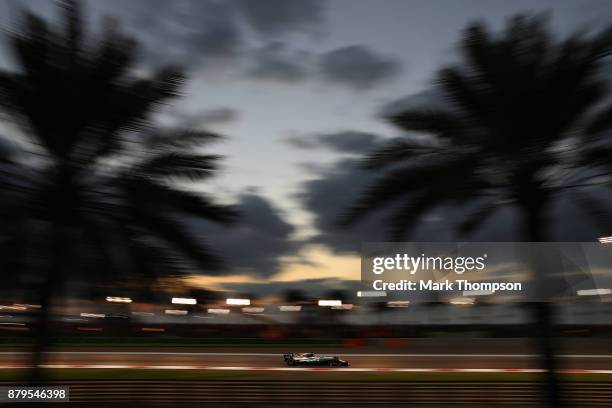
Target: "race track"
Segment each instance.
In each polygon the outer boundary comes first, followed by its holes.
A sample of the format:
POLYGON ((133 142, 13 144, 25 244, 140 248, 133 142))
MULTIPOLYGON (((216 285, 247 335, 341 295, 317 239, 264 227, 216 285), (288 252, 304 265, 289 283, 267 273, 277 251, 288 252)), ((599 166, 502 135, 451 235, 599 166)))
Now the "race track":
MULTIPOLYGON (((230 368, 255 368, 266 369, 283 368, 285 365, 280 351, 250 352, 225 350, 213 351, 173 351, 149 349, 145 350, 64 350, 47 353, 45 365, 59 366, 114 366, 127 368, 140 366, 144 367, 152 365, 163 368, 199 367, 230 368)), ((338 356, 349 361, 351 369, 454 369, 477 370, 514 370, 519 369, 530 370, 538 368, 538 359, 536 354, 475 353, 465 354, 429 353, 366 353, 342 350, 329 350, 324 354, 338 356)), ((564 354, 559 356, 559 369, 564 370, 612 370, 612 354, 564 354)), ((0 366, 4 368, 27 365, 29 361, 29 353, 24 351, 2 351, 0 355, 0 366)))

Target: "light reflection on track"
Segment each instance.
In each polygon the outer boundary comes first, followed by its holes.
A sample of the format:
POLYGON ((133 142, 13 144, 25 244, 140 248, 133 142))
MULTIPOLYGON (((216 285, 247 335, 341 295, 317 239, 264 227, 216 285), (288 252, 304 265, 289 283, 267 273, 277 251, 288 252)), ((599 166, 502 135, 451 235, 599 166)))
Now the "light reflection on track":
MULTIPOLYGON (((237 366, 216 366, 194 365, 130 365, 108 364, 45 364, 40 367, 51 369, 141 369, 164 370, 213 370, 236 371, 326 371, 353 372, 428 372, 451 373, 538 373, 545 371, 541 369, 500 368, 363 368, 301 367, 259 367, 237 366)), ((565 373, 606 374, 612 374, 612 370, 595 370, 573 369, 565 369, 558 372, 565 373)), ((1 365, 0 369, 25 369, 31 367, 27 365, 1 365)))

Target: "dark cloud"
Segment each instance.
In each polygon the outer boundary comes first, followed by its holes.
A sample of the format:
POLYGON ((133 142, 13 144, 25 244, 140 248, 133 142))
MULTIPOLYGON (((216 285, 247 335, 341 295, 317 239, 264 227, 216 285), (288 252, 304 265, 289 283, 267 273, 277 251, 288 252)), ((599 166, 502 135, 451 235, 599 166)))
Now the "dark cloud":
POLYGON ((302 51, 288 50, 282 42, 273 42, 272 43, 251 52, 251 57, 250 66, 247 70, 247 76, 255 79, 290 83, 300 81, 306 78, 308 74, 308 61, 310 57, 309 53, 302 51))
POLYGON ((383 105, 378 112, 380 116, 387 116, 396 114, 409 109, 420 108, 442 108, 447 105, 444 96, 438 89, 428 89, 423 91, 412 94, 395 99, 388 102, 383 105))
MULTIPOLYGON (((293 33, 317 30, 322 23, 325 6, 324 0, 306 0, 294 1, 276 0, 256 1, 230 0, 226 1, 212 0, 156 0, 136 1, 110 0, 106 2, 89 2, 90 7, 104 14, 119 16, 126 24, 126 28, 134 32, 144 47, 144 56, 147 63, 154 66, 171 63, 182 65, 190 69, 195 69, 232 58, 243 56, 251 47, 245 35, 251 30, 267 37, 286 35, 293 33)), ((277 61, 276 70, 281 72, 282 68, 277 61)), ((269 60, 267 65, 274 65, 269 60)))
POLYGON ((240 293, 253 293, 263 297, 268 296, 284 296, 289 290, 298 290, 304 293, 306 297, 315 297, 325 295, 332 291, 340 290, 349 292, 351 295, 362 288, 361 281, 351 280, 342 280, 334 278, 324 278, 320 279, 307 279, 296 281, 274 281, 262 283, 227 283, 222 286, 229 291, 240 293))
POLYGON ((265 36, 276 36, 297 31, 314 31, 318 29, 322 23, 325 3, 323 0, 300 0, 296 1, 286 0, 268 0, 262 1, 242 0, 238 0, 237 3, 241 12, 252 29, 265 36))
POLYGON ((246 193, 239 196, 238 209, 242 215, 234 227, 222 227, 208 223, 199 222, 197 226, 204 236, 208 238, 210 246, 214 248, 224 260, 227 268, 219 273, 223 275, 228 274, 246 274, 256 277, 270 277, 278 273, 282 266, 281 257, 296 255, 300 247, 298 242, 291 240, 291 236, 295 230, 294 226, 285 220, 279 210, 272 205, 268 200, 254 193, 246 193))
POLYGON ((353 45, 336 49, 321 55, 319 65, 320 73, 325 80, 351 88, 359 90, 370 88, 383 82, 391 79, 397 75, 401 69, 401 63, 393 57, 381 54, 363 45, 353 45))
POLYGON ((221 106, 216 108, 204 109, 197 111, 187 111, 184 107, 172 106, 168 106, 163 111, 160 117, 168 120, 175 126, 182 128, 201 129, 205 129, 211 126, 224 125, 235 122, 240 119, 240 112, 236 109, 225 106, 221 106))
POLYGON ((221 107, 203 110, 195 112, 187 112, 182 109, 174 107, 170 107, 166 112, 168 116, 177 121, 179 126, 193 128, 200 128, 217 125, 222 125, 234 122, 238 120, 240 116, 240 112, 238 110, 228 107, 221 107))
POLYGON ((320 143, 323 145, 339 152, 362 153, 370 151, 379 143, 381 139, 378 135, 370 133, 357 131, 347 131, 345 132, 341 132, 323 135, 319 136, 320 143))
POLYGON ((381 54, 363 45, 354 45, 340 48, 321 54, 286 45, 284 41, 292 34, 316 31, 323 25, 326 0, 301 0, 297 1, 277 0, 254 1, 250 0, 176 0, 171 2, 163 0, 143 0, 137 1, 109 0, 104 2, 89 1, 88 5, 93 15, 117 16, 122 21, 124 28, 138 39, 142 46, 141 55, 144 68, 173 64, 185 67, 189 71, 201 71, 215 68, 234 73, 240 72, 253 79, 286 83, 294 83, 307 79, 320 79, 354 89, 363 90, 380 84, 396 75, 400 71, 401 63, 393 57, 381 54), (260 36, 248 35, 254 32, 260 36))
POLYGON ((323 244, 333 251, 339 253, 358 253, 362 241, 384 241, 384 230, 380 214, 370 218, 350 229, 341 229, 336 226, 343 209, 347 207, 363 190, 372 180, 371 176, 360 169, 359 160, 351 158, 338 161, 331 168, 320 170, 319 177, 304 183, 302 191, 297 197, 306 210, 314 215, 314 226, 318 232, 311 240, 312 243, 323 244))
MULTIPOLYGON (((350 253, 354 254, 359 253, 362 243, 387 241, 389 237, 390 209, 377 212, 348 228, 339 228, 338 223, 345 210, 376 180, 377 176, 363 169, 360 158, 347 158, 337 162, 329 168, 318 171, 317 178, 305 182, 302 187, 302 191, 297 197, 307 211, 311 212, 314 216, 314 225, 318 232, 309 242, 324 245, 334 252, 342 254, 350 253)), ((417 227, 413 238, 418 241, 452 241, 456 239, 453 229, 453 212, 436 211, 424 218, 422 224, 417 227)))
MULTIPOLYGON (((393 208, 388 208, 375 213, 349 228, 339 228, 338 222, 343 213, 380 175, 366 171, 362 168, 360 158, 350 158, 341 159, 330 167, 316 170, 316 178, 303 183, 301 192, 296 196, 305 209, 314 215, 314 225, 318 232, 309 242, 324 245, 336 253, 358 253, 363 242, 388 241, 388 228, 393 221, 391 215, 393 208)), ((442 207, 435 209, 421 219, 418 226, 407 240, 427 242, 450 241, 521 241, 521 232, 518 227, 521 221, 520 214, 512 207, 501 208, 493 217, 486 221, 481 229, 470 237, 460 237, 456 232, 457 225, 477 208, 473 205, 461 207, 442 207)), ((579 207, 575 197, 569 195, 556 202, 550 213, 550 233, 554 241, 593 241, 607 231, 600 230, 601 225, 596 225, 579 207)), ((605 202, 607 195, 599 195, 605 202)))
POLYGON ((146 62, 154 66, 172 63, 192 68, 200 67, 219 58, 227 58, 237 55, 243 44, 243 40, 236 10, 231 3, 211 0, 181 0, 170 2, 162 0, 138 1, 128 2, 113 0, 102 5, 104 14, 119 15, 126 24, 126 29, 133 30, 143 45, 146 62))
POLYGON ((206 110, 202 112, 201 120, 207 124, 225 124, 229 123, 234 122, 239 119, 240 114, 238 110, 228 107, 221 107, 217 108, 206 110))
POLYGON ((309 135, 293 135, 282 139, 285 143, 294 148, 306 150, 314 149, 319 147, 318 140, 317 138, 309 135))
POLYGON ((608 26, 612 18, 612 3, 608 0, 595 0, 591 1, 586 1, 577 3, 575 12, 573 16, 580 23, 584 26, 595 27, 599 26, 604 27, 608 26))
POLYGON ((236 53, 240 48, 242 44, 242 40, 238 26, 234 17, 234 12, 228 5, 216 2, 206 6, 199 0, 197 3, 202 10, 196 13, 199 15, 193 26, 194 30, 186 35, 186 52, 191 53, 204 59, 208 56, 230 56, 236 53))
POLYGON ((339 153, 358 154, 362 154, 372 150, 380 142, 381 137, 372 133, 357 131, 346 131, 310 136, 299 136, 291 137, 286 140, 291 146, 302 149, 325 148, 332 150, 339 153))
POLYGON ((357 90, 362 90, 379 85, 392 78, 399 73, 401 65, 398 61, 391 57, 382 55, 362 45, 349 46, 325 53, 318 54, 307 51, 288 48, 285 43, 275 41, 250 52, 250 65, 246 72, 248 76, 255 79, 291 83, 308 79, 323 80, 327 83, 331 83, 357 90))

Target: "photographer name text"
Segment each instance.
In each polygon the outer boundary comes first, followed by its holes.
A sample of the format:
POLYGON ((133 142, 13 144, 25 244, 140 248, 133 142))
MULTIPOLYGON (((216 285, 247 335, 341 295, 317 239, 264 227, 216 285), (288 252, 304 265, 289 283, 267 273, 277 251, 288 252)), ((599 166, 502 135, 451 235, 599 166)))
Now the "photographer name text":
POLYGON ((372 288, 377 291, 456 291, 480 291, 494 293, 501 291, 522 291, 522 283, 518 282, 475 282, 464 280, 448 281, 420 280, 416 281, 406 280, 402 280, 395 282, 386 282, 382 280, 376 280, 372 282, 372 288))

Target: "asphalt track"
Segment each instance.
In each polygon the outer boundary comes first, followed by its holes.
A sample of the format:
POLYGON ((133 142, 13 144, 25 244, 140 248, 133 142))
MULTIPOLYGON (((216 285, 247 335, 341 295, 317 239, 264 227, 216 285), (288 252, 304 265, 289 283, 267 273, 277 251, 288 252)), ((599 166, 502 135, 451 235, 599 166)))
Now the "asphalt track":
MULTIPOLYGON (((317 406, 334 407, 438 407, 475 406, 490 407, 499 405, 517 407, 540 407, 542 402, 541 386, 532 382, 497 382, 493 383, 471 382, 345 382, 257 381, 226 380, 214 381, 83 381, 75 380, 49 384, 70 387, 70 403, 54 403, 53 406, 113 407, 200 407, 204 406, 221 407, 293 407, 297 408, 317 406)), ((607 407, 612 396, 612 390, 607 383, 589 383, 566 383, 560 395, 572 407, 607 407)))
MULTIPOLYGON (((110 366, 130 368, 153 366, 162 368, 195 368, 199 367, 247 369, 273 369, 286 367, 282 358, 283 351, 271 350, 261 351, 208 350, 204 351, 155 349, 91 350, 74 349, 53 351, 46 354, 45 365, 67 368, 71 366, 110 366)), ((317 351, 327 355, 334 355, 349 361, 351 369, 375 370, 380 369, 395 369, 426 370, 433 369, 498 370, 531 370, 538 369, 538 358, 537 354, 515 353, 419 353, 389 352, 383 353, 336 349, 317 351)), ((612 370, 612 354, 560 354, 559 359, 559 370, 612 370)), ((5 350, 0 353, 0 368, 23 366, 29 364, 29 353, 21 350, 5 350)))
MULTIPOLYGON (((351 374, 333 381, 311 381, 318 373, 310 373, 310 381, 305 381, 306 374, 290 374, 283 371, 319 370, 327 371, 472 372, 539 372, 538 357, 532 344, 516 339, 456 340, 418 339, 400 347, 371 346, 363 347, 302 347, 295 349, 280 347, 104 347, 59 348, 47 353, 44 366, 61 369, 82 368, 158 369, 175 370, 261 370, 282 371, 275 376, 252 376, 233 379, 181 380, 68 380, 60 383, 71 387, 71 406, 101 407, 142 406, 159 407, 194 406, 280 406, 304 407, 314 405, 335 407, 404 406, 408 403, 412 406, 539 406, 542 397, 540 384, 530 382, 494 382, 444 381, 440 382, 362 381, 350 380, 351 374), (349 361, 352 365, 347 368, 297 368, 285 366, 281 355, 289 351, 311 351, 322 354, 338 356, 349 361)), ((606 380, 612 372, 612 347, 607 340, 586 339, 564 343, 559 350, 559 368, 563 371, 609 374, 595 377, 595 381, 566 383, 562 391, 564 396, 574 407, 590 407, 609 406, 612 395, 612 388, 606 380)), ((0 352, 0 368, 27 367, 30 356, 27 350, 2 348, 0 352)))

